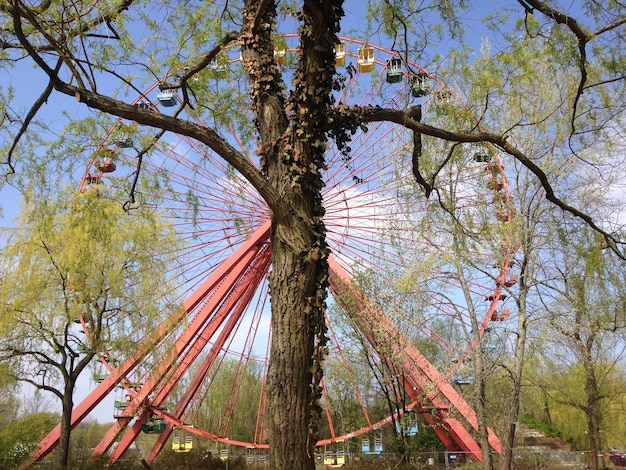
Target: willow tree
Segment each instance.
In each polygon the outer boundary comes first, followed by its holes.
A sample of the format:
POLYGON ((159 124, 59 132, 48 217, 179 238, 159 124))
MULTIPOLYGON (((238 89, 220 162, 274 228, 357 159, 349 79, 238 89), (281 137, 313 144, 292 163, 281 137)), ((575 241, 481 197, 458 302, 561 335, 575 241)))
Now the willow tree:
MULTIPOLYGON (((326 148, 332 139, 350 160, 350 133, 375 121, 390 121, 421 136, 455 144, 485 142, 526 166, 540 180, 545 197, 598 231, 609 246, 622 255, 622 241, 614 231, 566 202, 561 193, 572 180, 560 180, 551 156, 585 158, 585 152, 597 139, 610 138, 622 149, 623 143, 611 127, 619 124, 623 110, 623 39, 624 7, 619 3, 580 2, 570 15, 563 5, 533 0, 519 0, 517 9, 492 12, 490 33, 504 54, 486 61, 480 75, 470 77, 465 39, 475 39, 474 24, 464 36, 466 1, 397 1, 345 2, 341 0, 303 0, 299 2, 256 0, 186 3, 117 1, 89 3, 52 0, 40 3, 2 0, 2 67, 33 65, 43 76, 38 97, 30 97, 30 107, 19 106, 13 90, 6 89, 2 103, 5 153, 3 163, 8 173, 44 178, 65 158, 75 156, 81 139, 40 150, 46 143, 46 103, 72 110, 68 118, 77 120, 86 113, 113 116, 154 128, 157 141, 167 130, 207 146, 229 164, 265 199, 271 215, 272 272, 269 280, 272 303, 272 341, 268 383, 269 435, 272 468, 312 468, 325 337, 324 314, 327 285, 327 248, 321 192, 326 148), (342 77, 336 72, 334 50, 346 4, 353 11, 367 11, 358 26, 366 29, 355 33, 366 39, 374 34, 390 44, 400 57, 432 66, 467 99, 467 108, 452 110, 448 125, 435 127, 414 108, 382 108, 334 102, 334 90, 340 87, 342 77), (222 50, 237 45, 246 80, 245 97, 193 88, 194 77, 209 69, 222 50), (144 77, 160 80, 163 88, 177 91, 183 100, 171 116, 127 103, 121 90, 140 90, 144 77), (275 34, 295 27, 300 42, 289 81, 278 66, 274 54, 275 34), (258 165, 233 147, 225 130, 244 129, 237 106, 251 109, 255 136, 243 131, 240 140, 258 139, 258 165), (526 155, 517 145, 538 123, 546 123, 550 138, 541 154, 526 155), (551 75, 534 74, 535 81, 515 80, 532 72, 526 60, 517 66, 516 52, 529 50, 551 67, 551 75), (525 113, 528 104, 542 102, 541 95, 555 94, 559 103, 525 113), (444 37, 452 48, 461 47, 454 61, 439 61, 444 37), (71 106, 63 97, 75 100, 71 106)), ((451 151, 425 157, 416 144, 407 163, 426 195, 436 194, 438 173, 446 167, 451 151)), ((594 168, 613 161, 613 153, 588 162, 594 168)), ((141 173, 142 156, 152 143, 143 142, 136 173, 141 173)), ((131 204, 137 195, 132 180, 127 188, 131 204)), ((74 125, 80 136, 90 128, 74 125)))
POLYGON ((152 331, 159 317, 165 283, 161 273, 165 270, 155 255, 168 240, 167 233, 160 221, 149 213, 131 215, 124 212, 119 204, 102 192, 94 190, 78 193, 72 188, 51 198, 36 195, 24 208, 18 227, 11 233, 1 254, 2 269, 0 303, 0 360, 15 380, 55 396, 61 403, 61 431, 57 455, 57 468, 68 468, 72 411, 78 378, 94 366, 96 355, 110 361, 123 357, 152 331))
POLYGON ((624 341, 624 331, 626 327, 625 290, 622 266, 596 244, 589 243, 594 239, 581 233, 568 233, 568 226, 560 226, 560 242, 551 253, 556 263, 549 281, 542 290, 541 299, 546 309, 545 324, 550 330, 539 342, 544 357, 548 358, 543 367, 551 379, 540 379, 549 401, 553 403, 551 416, 553 420, 557 415, 554 409, 571 407, 578 416, 578 428, 584 422, 584 435, 591 451, 591 468, 596 469, 602 466, 598 459, 612 434, 603 430, 611 428, 615 417, 611 410, 620 402, 624 392, 622 367, 626 345, 624 341), (560 375, 559 387, 554 387, 553 378, 560 375))

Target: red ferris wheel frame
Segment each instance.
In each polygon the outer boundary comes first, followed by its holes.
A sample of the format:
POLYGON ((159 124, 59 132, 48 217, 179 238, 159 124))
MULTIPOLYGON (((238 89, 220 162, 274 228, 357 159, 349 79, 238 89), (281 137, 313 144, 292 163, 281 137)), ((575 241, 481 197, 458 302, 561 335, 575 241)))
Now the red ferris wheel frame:
MULTIPOLYGON (((175 427, 185 428, 188 432, 225 444, 262 448, 268 446, 260 440, 253 443, 233 440, 192 426, 183 419, 183 415, 197 395, 214 361, 230 335, 240 315, 249 303, 269 268, 270 249, 269 242, 270 224, 266 221, 184 301, 184 310, 173 313, 158 328, 156 334, 116 368, 107 363, 109 374, 73 411, 71 425, 76 426, 117 386, 127 390, 131 399, 94 451, 94 456, 104 454, 122 433, 126 431, 108 460, 113 463, 128 449, 142 430, 142 423, 155 414, 167 421, 166 429, 159 436, 147 460, 152 461, 158 454, 175 427), (173 325, 181 324, 187 317, 192 319, 182 333, 177 336, 173 350, 139 386, 129 379, 142 358, 167 335, 173 325), (163 410, 163 405, 182 376, 189 371, 189 366, 210 343, 210 348, 187 391, 172 411, 163 410)), ((405 392, 412 402, 409 407, 421 413, 448 449, 466 452, 479 462, 482 458, 480 448, 472 434, 478 427, 475 412, 448 380, 452 371, 442 374, 410 343, 372 299, 359 289, 348 272, 336 257, 330 257, 331 290, 339 299, 351 297, 352 303, 342 306, 374 349, 392 348, 395 366, 402 368, 405 378, 405 392), (383 325, 388 337, 381 336, 373 325, 383 325)), ((492 292, 486 299, 489 306, 480 326, 482 332, 492 320, 499 319, 499 305, 504 296, 504 286, 511 287, 510 250, 507 246, 495 263, 498 267, 492 292)), ((391 416, 346 434, 336 435, 331 421, 331 437, 317 442, 320 446, 366 434, 393 420, 391 416)), ((60 425, 39 443, 31 458, 40 460, 51 451, 59 441, 60 425)), ((495 154, 487 166, 498 175, 498 187, 490 188, 509 197, 502 165, 495 154)), ((92 178, 100 178, 109 169, 100 166, 98 173, 85 173, 80 189, 92 178)), ((489 442, 493 450, 499 453, 502 445, 491 429, 489 442)), ((365 42, 342 38, 361 47, 369 46, 365 42)), ((428 73, 416 64, 412 64, 420 73, 428 73)), ((378 51, 389 53, 386 49, 372 45, 378 51)), ((385 67, 386 63, 376 60, 376 65, 385 67)), ((497 216, 504 223, 509 218, 497 216)), ((156 83, 145 94, 157 87, 156 83)))

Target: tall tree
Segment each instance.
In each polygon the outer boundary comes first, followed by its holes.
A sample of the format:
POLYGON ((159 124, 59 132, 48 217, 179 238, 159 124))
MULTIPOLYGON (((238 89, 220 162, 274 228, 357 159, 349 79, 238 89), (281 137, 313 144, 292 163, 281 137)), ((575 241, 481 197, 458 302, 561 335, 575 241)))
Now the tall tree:
POLYGON ((56 396, 61 402, 61 435, 57 458, 58 468, 67 468, 74 394, 79 376, 89 367, 98 353, 103 360, 113 361, 123 356, 154 328, 163 299, 164 271, 155 255, 168 240, 167 233, 157 218, 148 213, 141 217, 124 213, 120 205, 100 191, 93 190, 80 193, 70 189, 51 199, 37 195, 25 206, 19 226, 10 237, 2 255, 3 274, 0 280, 0 312, 2 316, 0 358, 15 379, 56 396))
POLYGON ((565 386, 568 381, 564 380, 560 388, 547 387, 548 394, 556 401, 576 408, 584 413, 592 458, 592 468, 599 469, 599 460, 603 447, 602 424, 608 425, 611 419, 604 415, 610 408, 609 404, 619 398, 625 390, 616 386, 615 375, 621 372, 619 365, 623 361, 626 347, 623 337, 626 326, 626 290, 621 269, 614 262, 600 247, 585 240, 579 243, 579 234, 565 233, 566 229, 562 229, 562 251, 553 258, 559 263, 555 275, 543 293, 542 298, 549 313, 547 319, 554 337, 545 339, 547 351, 543 354, 552 359, 548 364, 559 364, 558 369, 567 376, 582 375, 583 388, 565 386))
MULTIPOLYGON (((65 105, 64 96, 95 110, 164 131, 170 131, 202 143, 223 158, 255 188, 270 208, 272 227, 272 356, 268 378, 271 459, 273 468, 313 468, 313 454, 325 336, 324 315, 327 281, 327 255, 321 193, 325 152, 330 138, 349 155, 350 132, 372 121, 391 121, 418 134, 452 142, 489 142, 527 167, 539 179, 547 199, 579 217, 601 234, 609 246, 623 256, 620 237, 560 197, 563 182, 553 173, 552 152, 559 149, 563 158, 584 156, 582 151, 596 139, 611 134, 609 128, 621 118, 624 89, 622 67, 624 7, 619 3, 580 2, 576 19, 538 0, 519 0, 520 7, 513 12, 522 30, 513 35, 505 14, 494 13, 495 34, 510 54, 502 75, 495 66, 482 76, 485 84, 470 94, 467 108, 450 110, 449 127, 435 127, 419 119, 415 109, 383 108, 335 103, 333 92, 342 83, 335 69, 334 50, 346 1, 338 0, 304 0, 295 4, 265 0, 229 2, 150 3, 150 9, 132 1, 105 3, 68 3, 58 0, 36 4, 14 0, 1 0, 3 69, 24 60, 46 74, 40 96, 32 99, 32 106, 21 114, 13 109, 12 90, 5 92, 2 118, 7 132, 5 165, 9 173, 17 169, 44 179, 63 156, 74 157, 82 142, 65 140, 42 156, 43 137, 35 138, 46 102, 65 105), (237 43, 248 84, 243 103, 229 93, 193 92, 193 76, 207 70, 223 48, 237 43), (139 90, 134 74, 157 76, 164 89, 178 90, 183 102, 173 116, 127 104, 114 87, 139 90), (236 103, 252 110, 260 160, 258 166, 231 145, 223 129, 238 129, 236 103), (295 23, 300 43, 291 81, 287 83, 274 58, 273 35, 295 23), (519 147, 526 129, 544 122, 556 138, 542 155, 527 155, 519 147), (552 67, 552 75, 533 74, 534 82, 514 82, 530 70, 516 67, 515 50, 530 50, 552 67), (542 101, 528 92, 530 86, 559 98, 559 105, 542 108, 532 115, 525 114, 525 106, 542 101), (511 108, 502 109, 504 96, 517 97, 511 108), (201 120, 193 121, 181 114, 184 109, 201 120), (219 107, 206 97, 220 96, 219 107), (499 89, 487 88, 497 78, 499 89)), ((370 33, 382 33, 405 60, 436 57, 437 51, 428 51, 445 36, 454 40, 463 36, 462 20, 466 2, 407 2, 395 0, 368 3, 370 33)), ((413 151, 413 174, 427 195, 434 194, 440 169, 447 166, 447 151, 438 156, 433 167, 420 167, 420 152, 413 151)), ((469 78, 463 73, 455 76, 435 60, 444 80, 462 84, 469 78)), ((128 190, 131 202, 139 195, 131 181, 128 190)), ((605 155, 597 165, 613 160, 605 155)), ((350 7, 364 9, 360 1, 350 7)), ((87 126, 74 128, 86 134, 87 126)))
MULTIPOLYGON (((536 300, 537 285, 543 274, 541 268, 545 260, 543 256, 550 231, 549 217, 551 212, 541 197, 541 188, 528 172, 521 169, 514 179, 510 180, 511 191, 515 196, 514 206, 518 214, 513 223, 505 228, 504 238, 510 237, 509 247, 513 248, 510 260, 511 266, 509 277, 516 282, 506 289, 506 294, 512 298, 507 307, 510 313, 503 320, 509 319, 503 341, 509 344, 508 350, 509 354, 503 355, 498 362, 498 366, 504 371, 503 377, 508 388, 507 401, 503 405, 504 423, 501 436, 503 449, 499 464, 499 469, 509 469, 512 462, 521 403, 527 356, 527 344, 529 336, 533 330, 532 326, 541 320, 541 308, 536 300)), ((529 149, 537 142, 528 141, 529 149)), ((495 394, 500 395, 503 389, 498 388, 495 394)), ((502 381, 497 387, 502 387, 502 381)))

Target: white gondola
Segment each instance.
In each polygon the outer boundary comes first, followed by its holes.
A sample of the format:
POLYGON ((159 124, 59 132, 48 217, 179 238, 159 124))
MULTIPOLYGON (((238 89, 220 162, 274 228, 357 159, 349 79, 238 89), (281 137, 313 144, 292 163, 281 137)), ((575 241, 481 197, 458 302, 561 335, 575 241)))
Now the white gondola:
POLYGON ((474 381, 474 376, 470 374, 464 377, 463 375, 459 374, 458 374, 454 376, 454 383, 458 385, 469 385, 473 383, 474 381))

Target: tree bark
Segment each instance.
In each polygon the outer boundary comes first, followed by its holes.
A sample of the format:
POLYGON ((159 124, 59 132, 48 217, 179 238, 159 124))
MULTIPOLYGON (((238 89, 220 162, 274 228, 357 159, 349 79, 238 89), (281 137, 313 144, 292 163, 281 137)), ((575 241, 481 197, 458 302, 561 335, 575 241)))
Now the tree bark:
MULTIPOLYGON (((310 401, 312 374, 312 360, 314 345, 314 315, 310 312, 309 299, 316 294, 315 273, 317 269, 317 262, 292 250, 294 233, 287 222, 274 219, 271 239, 272 249, 272 270, 269 282, 272 295, 272 339, 268 380, 268 424, 270 444, 270 467, 276 469, 315 469, 312 451, 314 435, 310 433, 310 401)), ((311 246, 312 239, 299 236, 298 242, 305 246, 311 246)))
POLYGON ((601 453, 600 426, 600 414, 598 409, 600 399, 598 395, 598 384, 595 376, 594 363, 591 353, 591 345, 594 341, 590 339, 583 352, 583 363, 586 377, 585 390, 587 404, 585 411, 589 433, 589 441, 592 460, 591 459, 592 470, 598 470, 599 466, 599 457, 601 453))
POLYGON ((275 470, 290 469, 315 470, 314 452, 321 409, 318 404, 321 394, 322 363, 325 355, 325 306, 328 273, 326 237, 321 191, 328 136, 328 111, 333 102, 332 91, 335 72, 333 47, 337 41, 338 19, 342 14, 341 1, 305 0, 300 15, 300 42, 293 89, 288 100, 284 95, 281 74, 276 65, 271 34, 276 15, 275 1, 260 2, 248 0, 244 12, 245 25, 242 31, 242 62, 250 81, 252 107, 260 140, 261 168, 270 185, 279 197, 275 204, 268 200, 271 217, 272 270, 269 279, 272 314, 272 338, 267 382, 268 410, 267 423, 270 451, 270 467, 275 470))
MULTIPOLYGON (((479 438, 482 453, 484 470, 492 470, 492 462, 491 447, 489 443, 489 429, 487 423, 485 395, 485 382, 486 380, 483 354, 482 350, 484 338, 478 338, 479 350, 474 356, 476 372, 476 376, 474 393, 475 401, 475 410, 478 424, 479 438)), ((479 328, 474 315, 472 319, 472 324, 476 323, 476 328, 479 328)))
MULTIPOLYGON (((517 338, 514 354, 514 360, 511 372, 511 382, 509 392, 509 412, 505 428, 505 433, 501 438, 502 448, 499 465, 499 470, 511 470, 513 461, 513 452, 520 404, 521 386, 525 353, 527 322, 526 297, 528 293, 528 289, 524 280, 524 268, 522 268, 522 274, 520 277, 520 287, 517 300, 518 317, 517 338)), ((526 266, 525 262, 522 266, 526 266)))
POLYGON ((57 447, 57 469, 62 470, 67 469, 69 464, 70 437, 71 435, 71 417, 73 409, 73 392, 75 383, 70 380, 65 383, 64 388, 64 392, 62 400, 62 410, 59 443, 57 447))

